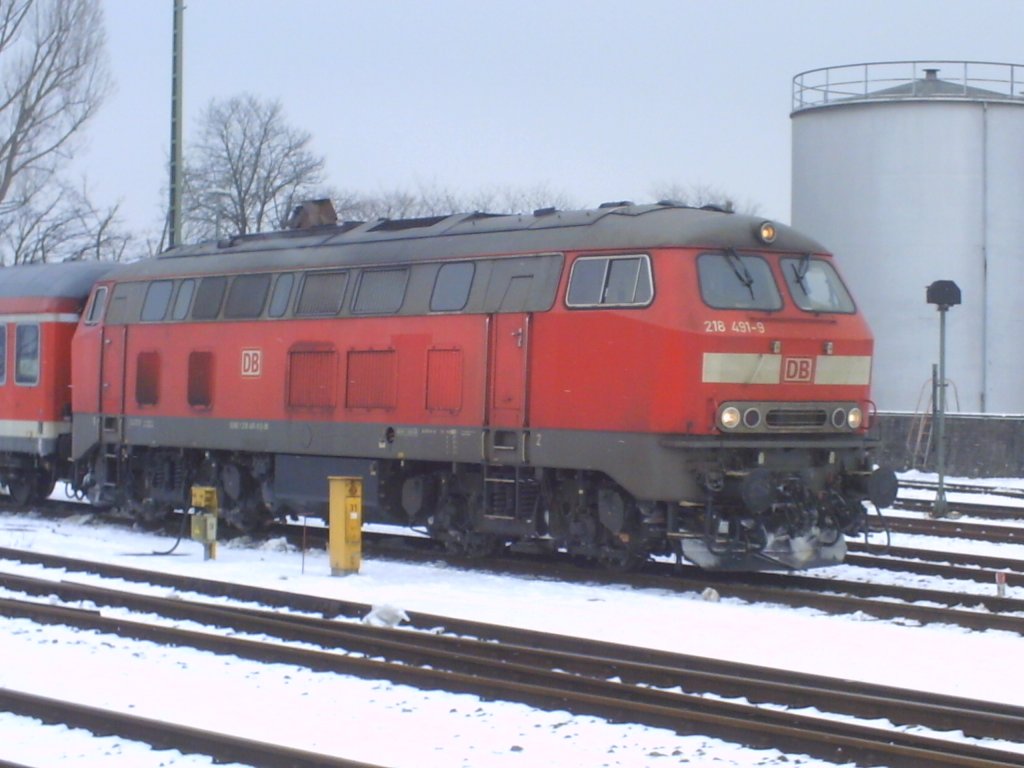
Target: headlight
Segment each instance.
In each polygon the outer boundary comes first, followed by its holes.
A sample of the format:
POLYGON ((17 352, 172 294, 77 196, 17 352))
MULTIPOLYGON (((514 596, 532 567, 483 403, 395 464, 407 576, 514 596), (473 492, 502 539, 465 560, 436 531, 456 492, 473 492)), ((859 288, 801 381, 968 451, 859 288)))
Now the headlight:
POLYGON ((857 429, 863 424, 863 415, 861 410, 857 407, 852 407, 847 416, 847 424, 852 429, 857 429))
POLYGON ((756 408, 748 408, 743 415, 743 422, 746 427, 752 429, 757 428, 761 422, 761 412, 756 408))
POLYGON ((724 429, 731 430, 738 426, 741 420, 740 410, 733 406, 729 406, 722 410, 719 418, 720 424, 724 429))

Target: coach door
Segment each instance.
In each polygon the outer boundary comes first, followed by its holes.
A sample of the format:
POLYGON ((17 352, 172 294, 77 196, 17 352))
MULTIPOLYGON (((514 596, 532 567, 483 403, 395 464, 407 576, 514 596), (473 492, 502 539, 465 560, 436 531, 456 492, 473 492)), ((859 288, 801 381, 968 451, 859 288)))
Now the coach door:
POLYGON ((528 426, 528 358, 531 316, 527 313, 501 313, 490 316, 490 361, 489 424, 495 436, 494 447, 519 448, 520 434, 512 435, 511 430, 520 430, 528 426), (500 432, 509 433, 503 437, 500 432))

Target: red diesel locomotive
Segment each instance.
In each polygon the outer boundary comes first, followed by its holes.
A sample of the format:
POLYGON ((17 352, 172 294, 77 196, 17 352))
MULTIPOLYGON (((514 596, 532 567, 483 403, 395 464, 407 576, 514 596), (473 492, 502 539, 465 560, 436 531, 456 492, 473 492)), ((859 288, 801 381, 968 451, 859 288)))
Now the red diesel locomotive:
POLYGON ((176 248, 150 260, 119 266, 98 280, 74 339, 70 483, 97 504, 123 506, 146 518, 188 506, 191 484, 216 485, 224 517, 243 528, 291 513, 326 513, 328 475, 363 475, 368 519, 420 527, 456 551, 482 555, 503 544, 558 549, 624 567, 654 554, 677 554, 707 568, 800 568, 842 560, 845 535, 864 530, 866 499, 883 506, 896 494, 893 472, 871 468, 868 433, 872 337, 823 247, 791 229, 746 216, 665 204, 638 206, 622 203, 585 211, 503 216, 479 214, 319 226, 176 248))

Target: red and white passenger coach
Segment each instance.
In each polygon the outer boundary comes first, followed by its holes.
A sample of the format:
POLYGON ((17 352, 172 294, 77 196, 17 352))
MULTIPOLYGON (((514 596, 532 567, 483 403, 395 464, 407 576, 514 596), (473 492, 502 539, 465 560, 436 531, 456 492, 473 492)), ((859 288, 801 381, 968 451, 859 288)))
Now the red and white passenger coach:
POLYGON ((14 500, 20 504, 45 498, 51 493, 57 478, 67 477, 71 427, 71 342, 83 306, 96 280, 111 268, 111 264, 72 263, 0 269, 0 485, 6 486, 14 500))

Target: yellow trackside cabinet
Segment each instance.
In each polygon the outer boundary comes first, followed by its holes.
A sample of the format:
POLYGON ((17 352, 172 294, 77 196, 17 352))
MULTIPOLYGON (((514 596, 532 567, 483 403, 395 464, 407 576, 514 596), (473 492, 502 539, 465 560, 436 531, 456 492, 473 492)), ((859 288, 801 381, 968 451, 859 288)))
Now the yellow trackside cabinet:
POLYGON ((217 554, 217 521, 219 513, 219 501, 216 488, 208 486, 192 486, 192 502, 193 512, 191 520, 191 538, 204 545, 204 560, 215 559, 217 554))
POLYGON ((329 552, 332 576, 345 575, 358 572, 361 562, 363 483, 361 477, 346 477, 330 476, 329 480, 329 552))

